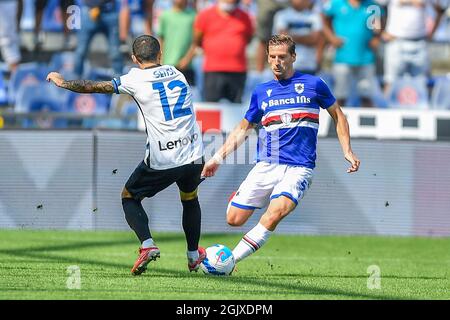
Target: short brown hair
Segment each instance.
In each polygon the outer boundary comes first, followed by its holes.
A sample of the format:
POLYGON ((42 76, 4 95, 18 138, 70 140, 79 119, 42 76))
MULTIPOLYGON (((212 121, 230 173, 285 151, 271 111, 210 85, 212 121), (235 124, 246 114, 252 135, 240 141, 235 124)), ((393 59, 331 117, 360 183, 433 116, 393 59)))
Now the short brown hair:
POLYGON ((287 45, 288 48, 288 52, 292 55, 296 54, 295 53, 295 43, 292 38, 291 36, 283 34, 279 35, 272 35, 268 42, 266 48, 267 54, 269 51, 269 47, 272 46, 287 45))

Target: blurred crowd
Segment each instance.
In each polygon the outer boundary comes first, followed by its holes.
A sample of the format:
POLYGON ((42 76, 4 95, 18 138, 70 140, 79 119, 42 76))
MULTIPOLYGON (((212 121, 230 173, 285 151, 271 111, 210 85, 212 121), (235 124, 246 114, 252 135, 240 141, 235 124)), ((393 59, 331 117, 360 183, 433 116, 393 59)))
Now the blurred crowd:
POLYGON ((257 83, 271 79, 271 72, 267 69, 266 42, 272 34, 290 34, 297 44, 296 49, 297 59, 295 67, 299 71, 320 76, 328 83, 341 105, 367 107, 398 107, 450 109, 450 79, 446 72, 437 75, 432 72, 430 50, 432 44, 444 43, 443 60, 450 62, 450 0, 191 0, 35 0, 0 0, 0 43, 1 51, 0 104, 12 106, 19 111, 29 111, 30 106, 19 102, 21 89, 25 85, 34 85, 30 75, 49 70, 62 72, 66 77, 98 79, 122 75, 130 69, 129 50, 133 37, 143 33, 155 35, 162 41, 163 63, 174 65, 183 72, 194 90, 195 101, 216 102, 247 103, 252 89, 257 83), (95 38, 98 33, 104 33, 107 45, 107 68, 98 68, 90 52, 96 48, 95 38), (60 48, 45 55, 38 54, 46 51, 45 44, 49 35, 54 33, 62 35, 60 48), (31 45, 24 48, 25 33, 30 34, 31 45))

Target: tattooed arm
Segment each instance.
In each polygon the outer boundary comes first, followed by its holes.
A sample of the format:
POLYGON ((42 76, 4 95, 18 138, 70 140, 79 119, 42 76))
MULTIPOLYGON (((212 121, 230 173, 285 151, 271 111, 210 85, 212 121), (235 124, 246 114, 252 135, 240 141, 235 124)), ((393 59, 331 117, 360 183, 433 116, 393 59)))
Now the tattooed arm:
POLYGON ((102 81, 80 80, 72 80, 68 81, 63 78, 61 74, 55 72, 51 72, 47 77, 47 81, 51 81, 55 83, 56 86, 69 90, 80 93, 103 93, 110 94, 114 93, 114 88, 111 81, 102 81))

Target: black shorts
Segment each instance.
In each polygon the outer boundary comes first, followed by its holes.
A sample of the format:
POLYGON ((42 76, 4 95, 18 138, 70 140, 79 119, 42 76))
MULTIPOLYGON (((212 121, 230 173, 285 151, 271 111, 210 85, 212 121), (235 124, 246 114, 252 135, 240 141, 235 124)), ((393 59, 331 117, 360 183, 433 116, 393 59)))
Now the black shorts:
POLYGON ((209 102, 219 102, 220 99, 224 98, 228 100, 233 103, 242 103, 242 96, 244 92, 246 79, 246 73, 234 72, 204 72, 204 101, 209 102))
POLYGON ((187 69, 185 70, 180 70, 181 73, 185 76, 186 80, 190 86, 194 86, 195 84, 195 74, 193 70, 191 69, 187 69))
POLYGON ((201 174, 204 164, 203 158, 201 161, 196 161, 192 163, 178 167, 164 170, 156 170, 150 168, 142 161, 131 175, 125 185, 125 187, 135 200, 140 200, 147 197, 152 197, 161 191, 165 189, 174 183, 176 183, 181 192, 188 193, 195 191, 200 183, 204 180, 201 179, 201 174))

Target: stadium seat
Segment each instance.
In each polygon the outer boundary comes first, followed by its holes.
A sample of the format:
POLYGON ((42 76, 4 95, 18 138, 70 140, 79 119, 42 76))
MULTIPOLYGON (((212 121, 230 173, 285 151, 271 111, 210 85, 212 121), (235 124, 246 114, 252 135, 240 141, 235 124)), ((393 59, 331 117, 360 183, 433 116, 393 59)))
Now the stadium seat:
POLYGON ((429 104, 427 84, 427 80, 422 77, 404 77, 396 80, 392 85, 387 97, 388 105, 391 108, 418 109, 425 109, 429 108, 429 104))
POLYGON ((114 77, 113 71, 110 69, 100 68, 96 67, 92 67, 88 69, 87 69, 83 78, 91 80, 100 81, 109 81, 113 79, 114 77))
POLYGON ((67 127, 67 119, 50 119, 44 114, 49 112, 54 113, 67 111, 65 100, 66 94, 56 87, 48 83, 38 83, 36 84, 22 85, 17 93, 17 99, 15 104, 14 111, 20 113, 34 113, 39 112, 43 113, 44 116, 31 119, 25 119, 22 123, 23 127, 28 128, 63 128, 67 127))
POLYGON ((66 92, 49 83, 45 82, 43 83, 31 84, 27 84, 20 87, 17 93, 17 99, 13 111, 22 113, 40 111, 40 107, 48 106, 50 111, 59 112, 63 112, 67 111, 65 102, 66 100, 66 92))
POLYGON ((19 65, 15 73, 13 73, 9 82, 8 89, 8 99, 10 104, 13 105, 16 100, 16 96, 18 93, 20 87, 26 85, 37 84, 46 82, 46 77, 51 70, 45 65, 40 64, 36 63, 27 63, 19 65))
MULTIPOLYGON (((68 93, 67 103, 68 111, 72 113, 77 114, 84 116, 92 116, 107 115, 109 111, 109 107, 111 99, 111 95, 101 94, 81 94, 73 92, 68 93)), ((96 126, 97 122, 95 118, 90 117, 86 117, 78 124, 85 128, 92 128, 96 126)))
POLYGON ((130 116, 135 115, 138 113, 138 109, 137 105, 133 100, 133 102, 126 104, 122 107, 122 110, 121 115, 126 116, 130 116))
POLYGON ((134 119, 129 119, 129 117, 135 116, 140 112, 136 103, 133 99, 124 104, 121 109, 120 115, 122 119, 121 118, 122 125, 122 129, 136 129, 137 127, 137 121, 134 119))
MULTIPOLYGON (((363 86, 370 86, 370 91, 372 103, 374 107, 381 108, 388 108, 388 103, 384 95, 379 79, 375 79, 372 84, 371 82, 365 82, 361 81, 359 85, 362 87, 358 87, 356 79, 351 83, 351 89, 350 94, 344 106, 353 107, 361 107, 361 98, 359 94, 359 90, 363 90, 363 86)), ((333 83, 333 79, 328 78, 329 83, 333 83)), ((324 79, 325 83, 327 80, 324 79)))
POLYGON ((438 77, 435 82, 432 93, 431 102, 431 108, 433 109, 446 110, 450 110, 450 74, 443 77, 438 77))
POLYGON ((387 108, 388 106, 388 102, 384 94, 383 90, 381 86, 382 83, 379 77, 373 82, 373 87, 371 91, 372 93, 372 100, 374 107, 381 108, 387 108))
MULTIPOLYGON (((49 64, 50 71, 55 71, 60 73, 67 79, 74 79, 75 77, 74 73, 75 63, 75 52, 66 51, 66 52, 57 53, 53 55, 49 64)), ((86 59, 84 66, 85 70, 89 70, 91 68, 88 60, 86 59)))
POLYGON ((104 94, 82 94, 73 92, 69 92, 67 100, 68 111, 78 114, 87 115, 106 115, 109 111, 109 107, 111 96, 104 94))
POLYGON ((119 116, 123 114, 122 108, 123 109, 127 107, 125 106, 132 104, 136 104, 134 100, 130 95, 120 94, 113 94, 111 98, 110 106, 109 110, 109 114, 119 116))
MULTIPOLYGON (((75 74, 75 52, 69 51, 64 51, 66 52, 55 53, 52 57, 49 64, 49 68, 54 71, 61 73, 67 80, 76 79, 80 78, 75 74)), ((84 60, 84 66, 83 68, 86 72, 86 80, 89 77, 92 67, 88 59, 84 60)), ((93 71, 92 77, 95 77, 95 79, 89 79, 92 80, 98 80, 99 76, 98 75, 99 72, 95 73, 93 71)))
POLYGON ((116 117, 120 117, 122 119, 112 119, 102 120, 99 125, 104 128, 129 129, 136 129, 137 125, 136 121, 134 120, 125 119, 124 117, 133 116, 138 114, 138 108, 136 102, 128 95, 113 95, 111 99, 110 114, 116 117))

